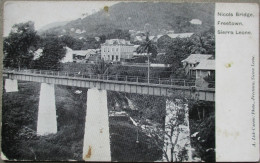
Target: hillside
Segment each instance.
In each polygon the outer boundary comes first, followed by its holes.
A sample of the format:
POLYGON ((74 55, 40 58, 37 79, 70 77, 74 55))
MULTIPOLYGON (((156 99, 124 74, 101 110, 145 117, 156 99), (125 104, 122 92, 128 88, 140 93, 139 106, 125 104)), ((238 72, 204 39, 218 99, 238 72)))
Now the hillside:
POLYGON ((99 36, 113 32, 117 29, 126 30, 143 31, 145 24, 150 24, 149 28, 152 34, 160 34, 164 31, 174 30, 175 33, 184 32, 199 32, 207 30, 214 26, 214 4, 206 3, 181 3, 159 2, 155 3, 139 2, 121 2, 110 7, 108 12, 102 10, 94 14, 89 16, 82 19, 81 18, 72 21, 63 26, 52 28, 44 32, 49 33, 54 33, 58 35, 62 35, 67 34, 76 37, 99 36), (199 19, 202 23, 201 25, 189 23, 193 19, 199 19))
POLYGON ((54 22, 46 25, 42 27, 38 30, 39 32, 48 30, 49 29, 57 27, 66 25, 66 24, 70 22, 68 21, 63 21, 61 22, 54 22))

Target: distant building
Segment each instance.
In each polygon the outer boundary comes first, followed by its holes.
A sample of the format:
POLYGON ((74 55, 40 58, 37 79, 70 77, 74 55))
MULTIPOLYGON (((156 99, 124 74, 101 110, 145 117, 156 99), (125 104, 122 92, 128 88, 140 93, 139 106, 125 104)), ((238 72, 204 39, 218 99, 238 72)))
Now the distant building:
POLYGON ((100 37, 95 37, 95 40, 99 42, 101 40, 100 37))
POLYGON ((169 34, 173 34, 174 32, 174 30, 170 30, 165 33, 169 34))
POLYGON ((205 60, 207 60, 213 57, 212 55, 206 54, 191 54, 189 57, 181 61, 183 64, 183 66, 185 70, 185 74, 191 77, 195 77, 196 75, 196 66, 201 62, 205 60))
POLYGON ((87 58, 87 62, 92 63, 102 62, 101 61, 100 49, 96 49, 96 52, 95 53, 91 53, 88 59, 87 58))
POLYGON ((40 48, 36 50, 33 54, 34 55, 33 60, 36 60, 40 58, 43 54, 43 49, 40 48))
POLYGON ((76 29, 75 33, 80 34, 81 34, 81 29, 76 29))
POLYGON ((210 75, 215 75, 215 60, 210 59, 208 60, 204 60, 199 63, 196 67, 195 69, 196 71, 196 79, 203 78, 210 75))
POLYGON ((95 55, 97 55, 98 51, 98 49, 94 49, 82 50, 72 50, 71 48, 67 47, 66 48, 66 52, 65 56, 62 60, 61 62, 63 63, 70 62, 74 62, 78 63, 81 62, 85 62, 83 63, 87 62, 89 57, 95 55))
POLYGON ((133 57, 133 53, 136 49, 134 45, 129 42, 131 41, 127 41, 123 39, 111 39, 109 40, 105 40, 107 41, 103 44, 101 44, 101 58, 105 60, 106 61, 123 61, 127 59, 131 59, 133 57))
POLYGON ((192 33, 174 33, 170 34, 166 34, 173 39, 176 38, 187 38, 192 36, 194 34, 192 33))
POLYGON ((202 23, 203 22, 199 19, 193 19, 189 22, 192 24, 201 25, 202 23))
POLYGON ((134 39, 135 43, 137 41, 142 42, 144 40, 143 37, 144 36, 135 36, 134 39))

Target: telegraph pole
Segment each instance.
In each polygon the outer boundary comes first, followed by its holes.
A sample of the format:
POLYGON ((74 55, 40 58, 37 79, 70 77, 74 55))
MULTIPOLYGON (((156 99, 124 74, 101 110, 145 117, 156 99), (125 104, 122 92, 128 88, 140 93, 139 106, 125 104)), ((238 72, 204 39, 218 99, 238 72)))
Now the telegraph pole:
POLYGON ((148 85, 150 82, 149 83, 150 78, 150 64, 149 57, 149 53, 147 53, 148 59, 148 85))

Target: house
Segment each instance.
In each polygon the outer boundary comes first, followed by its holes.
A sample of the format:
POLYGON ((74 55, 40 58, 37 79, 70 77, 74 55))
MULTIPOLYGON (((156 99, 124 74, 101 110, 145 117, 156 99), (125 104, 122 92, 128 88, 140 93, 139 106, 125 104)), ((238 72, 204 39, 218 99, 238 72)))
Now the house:
POLYGON ((135 43, 137 41, 142 42, 143 40, 142 36, 135 36, 134 39, 135 43))
POLYGON ((62 63, 71 62, 77 62, 77 63, 81 62, 85 63, 91 55, 95 55, 96 54, 98 50, 96 49, 80 50, 72 50, 71 48, 67 47, 66 48, 66 52, 65 56, 61 61, 62 63))
POLYGON ((192 36, 194 34, 192 33, 173 33, 171 34, 167 34, 170 38, 174 39, 175 38, 187 38, 192 36))
POLYGON ((95 40, 99 42, 101 40, 100 37, 95 37, 95 40))
POLYGON ((195 83, 196 87, 213 88, 215 87, 214 78, 215 80, 215 60, 211 59, 207 59, 209 60, 204 60, 199 63, 196 67, 195 69, 196 71, 196 78, 195 83), (205 79, 205 77, 210 77, 207 79, 205 79))
POLYGON ((125 59, 129 59, 133 57, 133 53, 136 49, 134 45, 129 42, 131 41, 127 41, 123 39, 111 39, 109 40, 105 40, 107 41, 103 44, 101 44, 101 58, 105 60, 106 61, 124 61, 125 59))
POLYGON ((207 59, 209 60, 203 60, 197 65, 195 69, 196 71, 196 79, 203 78, 210 75, 215 75, 215 60, 211 59, 207 59))
POLYGON ((185 74, 191 77, 195 77, 196 75, 196 69, 195 69, 198 64, 202 61, 207 60, 213 57, 212 55, 208 54, 191 54, 189 57, 181 61, 183 63, 183 67, 185 70, 185 74))
POLYGON ((88 59, 86 60, 90 63, 94 63, 102 61, 101 60, 100 49, 96 49, 95 52, 90 54, 88 59))
POLYGON ((43 49, 40 48, 36 50, 33 54, 34 55, 33 60, 36 60, 40 58, 43 54, 43 49))
POLYGON ((203 22, 199 19, 193 19, 189 22, 192 24, 201 25, 202 23, 203 22))

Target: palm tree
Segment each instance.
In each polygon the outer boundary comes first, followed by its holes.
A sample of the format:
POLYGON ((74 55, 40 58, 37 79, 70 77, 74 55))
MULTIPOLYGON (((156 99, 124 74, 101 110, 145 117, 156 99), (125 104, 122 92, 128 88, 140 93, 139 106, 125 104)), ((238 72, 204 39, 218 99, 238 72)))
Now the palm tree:
POLYGON ((137 53, 146 53, 148 58, 148 82, 149 84, 150 74, 150 53, 153 59, 154 58, 155 58, 157 54, 157 47, 152 41, 152 39, 149 39, 149 32, 146 32, 146 38, 144 42, 137 48, 137 53))

